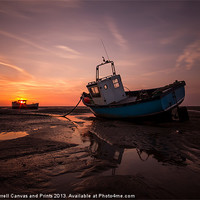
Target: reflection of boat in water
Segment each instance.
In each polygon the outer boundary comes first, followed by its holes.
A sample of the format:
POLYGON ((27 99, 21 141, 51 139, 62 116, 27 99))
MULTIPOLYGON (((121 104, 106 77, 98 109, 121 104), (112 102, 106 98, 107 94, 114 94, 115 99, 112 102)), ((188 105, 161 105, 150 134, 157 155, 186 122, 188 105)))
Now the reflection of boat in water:
POLYGON ((12 108, 15 109, 38 109, 39 103, 37 103, 27 104, 27 100, 21 99, 13 102, 12 103, 12 108))
POLYGON ((90 134, 90 141, 91 141, 89 149, 91 154, 93 157, 105 160, 108 160, 117 164, 120 164, 122 159, 122 154, 123 156, 124 149, 117 146, 112 145, 103 140, 99 138, 94 134, 90 134))
POLYGON ((151 127, 140 126, 136 125, 131 125, 127 122, 112 121, 113 124, 110 124, 111 121, 108 122, 99 120, 95 120, 91 127, 90 134, 91 132, 90 139, 91 143, 89 149, 92 156, 98 159, 107 160, 111 162, 116 164, 120 164, 125 150, 135 150, 139 157, 141 161, 146 161, 151 157, 155 159, 159 162, 180 166, 185 165, 186 158, 185 154, 181 151, 179 143, 177 139, 178 135, 171 135, 166 138, 165 134, 163 128, 158 127, 154 127, 150 130, 151 127), (162 134, 156 134, 153 132, 162 132, 162 134), (128 128, 124 127, 128 126, 128 128))
MULTIPOLYGON (((170 114, 173 109, 178 107, 183 101, 185 96, 185 81, 175 81, 174 83, 158 88, 150 89, 135 91, 131 91, 125 92, 123 84, 120 75, 117 75, 115 69, 114 62, 109 60, 105 61, 96 67, 96 81, 89 82, 87 86, 89 93, 83 93, 83 103, 91 109, 91 110, 96 116, 108 118, 135 118, 151 116, 159 115, 165 113, 170 114), (111 64, 112 71, 112 75, 103 78, 99 78, 99 67, 106 64, 111 64)), ((178 109, 178 114, 181 115, 182 119, 188 117, 186 108, 178 109)))

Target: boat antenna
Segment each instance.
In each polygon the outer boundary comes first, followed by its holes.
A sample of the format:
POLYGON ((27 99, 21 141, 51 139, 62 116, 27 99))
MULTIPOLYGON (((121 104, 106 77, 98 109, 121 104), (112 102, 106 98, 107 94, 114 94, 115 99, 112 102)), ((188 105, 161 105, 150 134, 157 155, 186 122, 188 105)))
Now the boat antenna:
POLYGON ((102 40, 101 38, 101 41, 106 54, 109 61, 109 57, 104 44, 102 40))

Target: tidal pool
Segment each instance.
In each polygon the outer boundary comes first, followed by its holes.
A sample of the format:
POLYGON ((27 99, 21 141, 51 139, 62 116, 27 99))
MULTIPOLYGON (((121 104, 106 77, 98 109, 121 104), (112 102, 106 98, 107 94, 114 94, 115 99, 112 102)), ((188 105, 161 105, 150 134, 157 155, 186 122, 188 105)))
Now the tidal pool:
POLYGON ((20 131, 16 132, 1 132, 0 135, 0 140, 9 140, 18 138, 27 136, 28 134, 28 133, 23 131, 20 131))

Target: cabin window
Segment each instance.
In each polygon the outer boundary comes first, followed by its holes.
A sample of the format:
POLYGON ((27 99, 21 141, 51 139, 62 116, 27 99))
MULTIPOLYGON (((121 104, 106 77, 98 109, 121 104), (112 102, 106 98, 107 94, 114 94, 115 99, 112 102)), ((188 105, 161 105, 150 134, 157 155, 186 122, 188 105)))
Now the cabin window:
POLYGON ((119 159, 120 153, 119 151, 116 151, 114 155, 114 159, 117 160, 119 159))
POLYGON ((106 91, 108 88, 108 87, 105 83, 104 88, 106 91))
POLYGON ((113 82, 114 88, 118 88, 119 86, 119 84, 118 79, 113 79, 113 82))
POLYGON ((96 86, 91 88, 90 87, 90 92, 93 98, 94 97, 100 97, 101 96, 99 90, 100 89, 96 86))

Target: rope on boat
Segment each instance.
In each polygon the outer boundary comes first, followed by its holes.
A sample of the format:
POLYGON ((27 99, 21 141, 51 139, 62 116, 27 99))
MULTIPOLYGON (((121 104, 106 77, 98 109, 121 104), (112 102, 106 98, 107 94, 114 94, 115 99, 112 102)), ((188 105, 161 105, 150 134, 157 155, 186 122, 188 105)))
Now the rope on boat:
POLYGON ((65 117, 71 113, 77 108, 83 97, 84 96, 81 96, 79 101, 73 109, 68 112, 68 113, 62 116, 63 117, 65 117))

